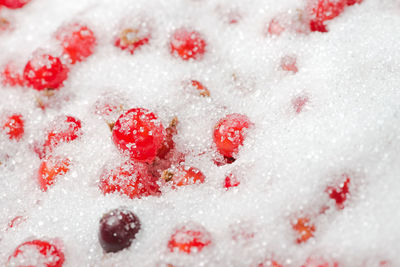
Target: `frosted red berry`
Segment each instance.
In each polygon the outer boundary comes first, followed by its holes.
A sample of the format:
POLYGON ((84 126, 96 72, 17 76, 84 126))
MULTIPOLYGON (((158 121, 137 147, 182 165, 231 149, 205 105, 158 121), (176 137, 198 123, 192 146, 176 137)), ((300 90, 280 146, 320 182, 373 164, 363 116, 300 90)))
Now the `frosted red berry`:
POLYGON ((135 198, 139 198, 159 194, 159 186, 153 176, 150 175, 148 171, 147 165, 140 163, 128 162, 114 169, 105 171, 100 177, 99 188, 104 195, 112 193, 119 193, 127 196, 132 199, 135 198))
POLYGON ((49 158, 43 159, 40 165, 38 173, 38 180, 39 186, 42 191, 47 191, 47 189, 55 183, 59 176, 61 176, 65 174, 69 171, 70 160, 67 158, 56 157, 50 156, 49 158))
POLYGON ((344 10, 347 4, 347 0, 309 0, 309 8, 311 13, 310 26, 310 31, 327 32, 328 30, 325 22, 335 18, 341 14, 344 10))
POLYGON ((229 158, 235 157, 239 150, 239 147, 243 145, 246 135, 246 129, 250 128, 252 124, 248 117, 244 115, 235 113, 227 116, 218 121, 218 122, 214 128, 213 139, 219 153, 221 153, 224 157, 229 158))
POLYGON ((96 38, 92 30, 88 26, 75 23, 66 26, 60 29, 57 33, 56 37, 61 43, 63 50, 63 54, 69 58, 71 64, 75 64, 76 62, 80 62, 84 60, 93 54, 96 44, 96 38))
POLYGON ((50 55, 46 54, 37 54, 30 60, 29 60, 24 69, 23 76, 26 82, 26 84, 36 90, 40 91, 46 89, 58 89, 63 86, 64 81, 67 79, 69 70, 67 66, 64 65, 58 57, 54 57, 50 55))
POLYGON ((186 60, 192 59, 196 60, 201 59, 204 54, 206 50, 206 42, 200 33, 196 31, 192 31, 184 28, 180 28, 175 31, 172 36, 170 40, 170 51, 172 55, 178 55, 181 59, 186 60))
POLYGON ((14 140, 18 141, 19 140, 23 137, 24 133, 24 122, 23 118, 21 114, 14 114, 6 118, 2 125, 2 131, 6 133, 10 140, 14 140))
POLYGON ((32 267, 34 266, 53 267, 62 267, 64 263, 65 259, 64 253, 54 244, 47 241, 39 240, 31 240, 23 243, 17 247, 9 258, 6 266, 32 267))
POLYGON ((335 261, 328 261, 322 258, 315 258, 309 257, 306 261, 301 267, 339 267, 339 264, 335 261))
POLYGON ((192 253, 201 252, 205 247, 209 246, 212 242, 211 235, 205 228, 200 225, 194 224, 189 224, 191 225, 186 225, 176 230, 171 236, 168 242, 168 247, 171 252, 178 251, 176 252, 181 252, 189 254, 192 253))
POLYGON ((1 74, 2 84, 7 86, 24 86, 24 80, 21 73, 20 72, 14 65, 10 63, 5 66, 1 74))
POLYGON ((108 253, 113 252, 117 252, 126 248, 130 247, 137 234, 140 230, 141 224, 138 217, 132 212, 128 210, 124 209, 114 209, 104 214, 100 221, 100 227, 98 236, 100 244, 104 251, 108 253))
POLYGON ((184 186, 188 185, 204 183, 205 179, 205 176, 199 169, 192 167, 189 168, 181 165, 177 169, 170 172, 168 171, 163 173, 163 179, 167 181, 167 182, 171 181, 173 186, 184 186))
POLYGON ((0 0, 0 6, 2 5, 8 8, 13 9, 17 9, 21 8, 31 1, 32 0, 0 0))
POLYGON ((309 218, 305 217, 301 217, 296 220, 294 224, 292 224, 293 230, 295 230, 297 237, 296 241, 299 244, 306 242, 315 235, 314 234, 314 233, 316 229, 314 224, 311 222, 309 218))
POLYGON ((342 209, 344 208, 344 204, 347 199, 349 192, 350 179, 347 175, 343 175, 345 181, 340 184, 340 185, 335 187, 331 186, 327 187, 326 191, 329 195, 330 198, 334 200, 337 207, 337 208, 342 209))
POLYGON ((122 50, 125 50, 132 54, 134 54, 136 50, 149 43, 150 38, 151 36, 148 29, 146 28, 142 28, 138 27, 140 28, 127 28, 121 31, 119 35, 114 44, 114 45, 122 50))
POLYGON ((140 108, 134 108, 121 115, 116 122, 113 128, 112 135, 112 139, 114 143, 121 151, 129 154, 132 159, 143 162, 149 162, 153 161, 165 138, 165 131, 163 125, 155 114, 146 109, 140 108))
POLYGON ((230 173, 225 177, 224 182, 224 188, 229 189, 229 188, 236 187, 240 185, 240 181, 238 179, 233 173, 230 173))

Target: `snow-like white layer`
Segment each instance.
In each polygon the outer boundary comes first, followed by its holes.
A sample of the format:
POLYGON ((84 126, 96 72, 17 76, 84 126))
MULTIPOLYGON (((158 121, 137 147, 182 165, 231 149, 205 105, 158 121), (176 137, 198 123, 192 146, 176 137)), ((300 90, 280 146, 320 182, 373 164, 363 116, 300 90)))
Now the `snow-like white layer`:
POLYGON ((53 99, 55 104, 44 112, 36 106, 34 89, 0 87, 0 111, 19 111, 25 118, 25 137, 19 142, 11 142, 2 134, 0 141, 0 155, 8 154, 10 158, 0 166, 0 266, 4 264, 16 246, 31 238, 57 239, 63 246, 67 266, 156 266, 170 263, 179 266, 255 266, 272 255, 284 266, 301 266, 310 255, 334 260, 342 266, 379 266, 379 262, 386 261, 392 266, 400 266, 399 196, 400 188, 400 3, 395 0, 365 0, 362 4, 350 7, 337 18, 329 22, 329 32, 304 35, 284 34, 278 38, 264 37, 265 26, 276 14, 304 6, 304 2, 297 0, 255 0, 251 1, 211 0, 145 0, 125 1, 103 0, 34 0, 25 7, 15 11, 1 10, 12 22, 14 30, 0 34, 0 66, 12 60, 23 65, 38 48, 51 50, 57 47, 54 34, 58 27, 72 21, 86 22, 97 36, 98 42, 95 53, 84 62, 74 65, 64 86, 53 99), (103 165, 111 161, 120 162, 119 153, 112 142, 108 125, 95 115, 93 106, 100 96, 108 92, 114 92, 124 97, 128 107, 142 107, 155 111, 166 126, 175 114, 179 119, 178 134, 175 140, 179 149, 187 154, 186 163, 201 169, 207 178, 205 183, 172 190, 163 189, 162 196, 131 200, 118 194, 102 196, 97 185, 103 165), (41 161, 31 149, 51 120, 61 114, 73 115, 82 121, 83 135, 78 139, 57 149, 57 153, 68 156, 71 161, 71 170, 46 192, 41 192, 35 177, 41 161), (236 162, 219 168, 214 164, 211 146, 213 126, 223 115, 236 112, 248 115, 255 126, 250 132, 236 162), (98 224, 103 213, 120 206, 125 206, 137 214, 143 226, 130 248, 115 254, 104 255, 97 238, 98 224), (343 172, 351 177, 351 194, 343 210, 332 209, 317 219, 315 237, 305 244, 298 245, 290 222, 298 213, 313 213, 327 201, 326 186, 339 178, 343 172), (168 252, 167 243, 173 229, 187 221, 192 221, 202 225, 212 234, 213 244, 197 254, 186 255, 168 252), (196 29, 204 35, 208 45, 204 58, 197 62, 184 62, 171 56, 168 47, 168 39, 173 30, 182 26, 196 29), (149 20, 153 32, 151 42, 133 56, 113 46, 114 36, 122 23, 131 19, 149 20), (186 79, 201 80, 211 92, 211 98, 204 98, 185 92, 181 84, 186 79), (297 56, 299 72, 294 75, 279 70, 280 59, 288 54, 297 56), (227 192, 222 186, 225 175, 234 169, 242 179, 240 186, 227 192), (306 94, 310 99, 303 111, 298 114, 293 111, 292 98, 306 94), (227 24, 221 14, 230 9, 238 10, 242 18, 237 24, 227 24), (232 238, 232 228, 254 232, 254 237, 240 242, 232 238), (25 222, 9 230, 6 225, 16 216, 26 216, 25 222), (232 73, 239 78, 240 83, 232 81, 232 73))

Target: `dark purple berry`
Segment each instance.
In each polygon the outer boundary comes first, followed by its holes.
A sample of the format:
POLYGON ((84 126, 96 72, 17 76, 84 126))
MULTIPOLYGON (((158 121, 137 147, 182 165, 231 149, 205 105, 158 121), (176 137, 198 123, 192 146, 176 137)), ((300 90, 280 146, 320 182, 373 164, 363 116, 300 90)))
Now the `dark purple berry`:
POLYGON ((122 209, 114 209, 103 215, 100 221, 100 225, 99 238, 100 244, 105 252, 117 252, 130 246, 137 233, 139 232, 141 226, 140 222, 138 218, 135 214, 128 210, 122 209))

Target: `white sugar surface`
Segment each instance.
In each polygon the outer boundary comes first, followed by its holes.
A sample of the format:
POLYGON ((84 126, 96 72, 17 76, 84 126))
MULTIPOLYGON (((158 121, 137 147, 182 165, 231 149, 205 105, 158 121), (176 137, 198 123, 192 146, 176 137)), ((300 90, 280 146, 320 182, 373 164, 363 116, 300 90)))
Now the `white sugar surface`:
POLYGON ((21 68, 36 49, 57 53, 58 47, 53 34, 60 26, 76 21, 86 23, 98 37, 95 53, 85 61, 72 67, 64 87, 53 97, 51 105, 44 111, 37 107, 34 89, 0 86, 0 112, 17 112, 23 115, 25 122, 25 135, 20 142, 9 141, 4 134, 0 136, 0 265, 4 265, 16 246, 29 239, 40 238, 60 242, 65 255, 65 266, 191 266, 256 266, 267 259, 275 258, 283 266, 301 266, 308 257, 321 257, 346 267, 377 266, 385 260, 389 266, 400 266, 400 217, 398 210, 400 203, 400 2, 393 0, 366 0, 361 4, 347 8, 343 14, 328 23, 330 32, 304 35, 286 33, 274 38, 264 35, 266 25, 276 14, 302 8, 306 2, 295 0, 255 0, 251 1, 209 0, 147 0, 125 1, 99 0, 34 0, 21 10, 0 10, 13 23, 13 30, 0 33, 0 66, 12 61, 21 68), (157 112, 165 127, 175 115, 179 119, 178 134, 175 138, 177 149, 186 154, 186 164, 200 169, 206 175, 206 183, 172 190, 162 187, 162 195, 133 200, 117 194, 102 196, 97 184, 104 165, 123 162, 106 123, 96 115, 94 107, 97 100, 110 92, 122 97, 126 108, 141 107, 157 112), (40 191, 35 177, 41 161, 32 149, 33 143, 43 137, 47 125, 59 115, 71 115, 81 119, 83 135, 76 140, 57 147, 56 154, 67 156, 71 161, 70 171, 45 193, 40 191), (138 216, 142 224, 141 230, 130 248, 115 254, 104 254, 97 238, 99 220, 105 212, 121 206, 130 209, 138 216), (214 153, 212 134, 215 123, 228 113, 246 114, 254 124, 235 163, 218 167, 213 163, 214 153), (332 209, 315 220, 316 236, 304 244, 298 244, 290 222, 299 214, 315 214, 324 203, 330 203, 324 188, 338 180, 344 172, 351 177, 350 195, 343 210, 332 209), (212 244, 200 252, 187 255, 169 252, 167 244, 173 230, 186 222, 194 222, 203 226, 212 234, 212 244), (205 37, 207 48, 203 59, 195 62, 185 62, 170 55, 167 42, 173 31, 182 26, 197 30, 205 37), (152 31, 150 43, 132 55, 113 46, 114 38, 124 21, 147 21, 152 31), (181 82, 190 79, 200 80, 210 91, 211 97, 207 99, 186 91, 181 82), (279 69, 282 56, 296 55, 299 72, 293 75, 279 69), (242 180, 239 186, 227 191, 223 188, 224 178, 231 170, 242 180), (298 115, 292 108, 292 98, 305 95, 310 99, 298 115), (224 15, 231 10, 239 11, 241 18, 237 24, 227 24, 224 15), (10 229, 6 225, 17 215, 25 218, 21 224, 10 229), (232 231, 250 232, 250 238, 232 238, 232 231))

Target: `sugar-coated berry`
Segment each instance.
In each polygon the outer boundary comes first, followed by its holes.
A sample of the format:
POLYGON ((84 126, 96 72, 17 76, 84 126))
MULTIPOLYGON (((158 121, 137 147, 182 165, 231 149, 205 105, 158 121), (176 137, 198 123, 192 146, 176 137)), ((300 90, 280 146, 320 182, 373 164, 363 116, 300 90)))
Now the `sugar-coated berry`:
POLYGON ((306 217, 301 217, 303 218, 298 218, 294 224, 292 226, 295 231, 296 231, 297 235, 297 240, 296 240, 298 244, 303 243, 307 241, 312 237, 314 236, 314 233, 316 229, 314 224, 311 223, 310 219, 306 217))
POLYGON ((187 29, 183 28, 178 28, 173 34, 170 40, 170 51, 172 55, 178 55, 181 59, 186 60, 192 59, 196 60, 201 59, 204 54, 206 50, 206 42, 200 33, 196 31, 191 31, 187 29))
POLYGON ((29 60, 24 69, 23 76, 25 80, 27 85, 39 91, 46 89, 58 89, 63 86, 64 81, 67 79, 69 70, 67 66, 64 65, 58 57, 54 57, 50 55, 46 54, 37 54, 30 60, 29 60))
POLYGON ((199 252, 212 243, 211 235, 203 226, 195 224, 191 224, 189 225, 185 225, 178 229, 172 234, 168 243, 168 247, 171 252, 178 251, 176 252, 181 252, 189 254, 199 252))
POLYGON ((14 65, 10 63, 6 65, 1 73, 1 76, 2 84, 6 86, 24 86, 24 80, 21 73, 18 71, 14 65))
POLYGON ((117 192, 121 194, 125 195, 132 199, 135 198, 139 198, 159 194, 159 186, 156 181, 149 173, 147 165, 142 163, 127 162, 114 169, 105 171, 100 178, 99 187, 103 194, 108 194, 117 192))
POLYGON ((238 179, 233 173, 229 173, 225 178, 224 183, 224 188, 228 189, 234 187, 236 187, 240 185, 240 181, 238 179))
POLYGON ((144 162, 152 162, 156 156, 165 138, 165 131, 163 126, 156 115, 148 110, 143 108, 134 108, 121 115, 116 122, 113 128, 112 135, 112 139, 115 145, 123 152, 128 153, 133 160, 144 162))
POLYGON ((31 240, 23 243, 17 247, 9 258, 6 266, 32 267, 36 266, 51 267, 62 267, 65 260, 64 253, 55 245, 47 241, 39 240, 31 240))
POLYGON ((306 261, 301 267, 339 267, 339 264, 335 261, 331 262, 326 260, 322 258, 315 258, 309 257, 306 261))
POLYGON ((141 225, 139 218, 132 212, 126 209, 119 208, 110 211, 103 215, 100 221, 100 227, 98 236, 100 244, 104 251, 108 253, 112 252, 114 253, 122 250, 131 246, 132 242, 135 238, 138 232, 140 231, 141 225))
POLYGON ((17 9, 21 8, 31 1, 32 0, 0 0, 0 6, 2 5, 8 8, 13 9, 17 9))
POLYGON ((343 175, 345 179, 343 183, 336 187, 331 186, 327 187, 326 191, 329 195, 329 197, 335 201, 337 208, 342 209, 344 208, 344 204, 347 199, 349 192, 350 179, 347 175, 343 175))
POLYGON ((54 148, 63 143, 67 143, 76 139, 82 135, 81 122, 80 120, 74 117, 70 116, 60 116, 53 121, 49 130, 46 131, 46 138, 43 147, 43 156, 52 152, 54 148))
POLYGON ((214 132, 213 136, 214 138, 214 142, 218 150, 224 157, 229 158, 235 157, 239 150, 239 146, 242 146, 245 139, 246 134, 245 130, 249 128, 252 124, 248 117, 244 115, 235 113, 227 116, 218 121, 218 122, 214 128, 214 132))
POLYGON ((71 64, 75 64, 76 62, 80 62, 84 60, 88 57, 93 54, 96 43, 96 38, 92 30, 85 25, 75 23, 66 26, 60 29, 57 33, 56 37, 61 43, 63 50, 63 54, 69 58, 71 64))
POLYGON ((167 182, 171 181, 173 186, 183 186, 195 184, 199 184, 204 183, 205 179, 205 176, 199 169, 192 167, 189 168, 181 165, 176 170, 169 172, 171 171, 165 171, 163 174, 163 179, 167 181, 167 182))
POLYGON ((149 43, 150 38, 150 34, 148 30, 149 29, 141 28, 127 28, 123 30, 122 30, 115 42, 114 45, 122 50, 125 50, 132 54, 134 54, 136 50, 149 43))
POLYGON ((23 118, 21 114, 14 114, 6 118, 2 125, 2 130, 6 133, 10 140, 14 140, 18 141, 19 140, 23 137, 24 133, 24 122, 23 118))
POLYGON ((65 158, 49 156, 48 158, 42 160, 42 161, 39 168, 38 175, 38 180, 39 186, 42 191, 47 191, 48 187, 53 185, 58 177, 65 174, 69 171, 70 160, 67 158, 65 158))
POLYGON ((331 20, 335 18, 341 14, 344 10, 347 4, 347 0, 309 0, 309 8, 311 13, 310 28, 311 31, 326 32, 328 31, 327 27, 325 23, 326 21, 331 20))
POLYGON ((281 68, 282 70, 294 73, 296 73, 298 72, 297 61, 296 57, 292 56, 283 56, 281 60, 281 68))

